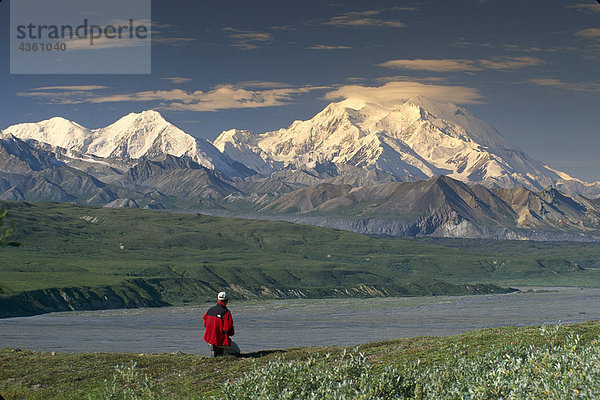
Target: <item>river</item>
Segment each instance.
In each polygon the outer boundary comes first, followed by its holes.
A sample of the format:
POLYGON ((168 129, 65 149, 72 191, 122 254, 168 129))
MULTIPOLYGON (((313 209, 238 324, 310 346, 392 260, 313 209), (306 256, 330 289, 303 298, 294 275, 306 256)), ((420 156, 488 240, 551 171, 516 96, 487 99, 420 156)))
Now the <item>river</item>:
MULTIPOLYGON (((244 353, 262 350, 309 346, 352 345, 395 338, 429 335, 445 336, 481 328, 579 322, 600 319, 600 289, 553 288, 546 290, 523 291, 514 294, 470 296, 391 298, 355 299, 300 299, 229 303, 236 329, 235 340, 244 353)), ((177 307, 54 313, 30 317, 0 319, 0 348, 17 348, 42 351, 73 352, 122 352, 145 353, 180 352, 209 355, 208 347, 202 340, 202 316, 210 304, 200 307, 177 307)))

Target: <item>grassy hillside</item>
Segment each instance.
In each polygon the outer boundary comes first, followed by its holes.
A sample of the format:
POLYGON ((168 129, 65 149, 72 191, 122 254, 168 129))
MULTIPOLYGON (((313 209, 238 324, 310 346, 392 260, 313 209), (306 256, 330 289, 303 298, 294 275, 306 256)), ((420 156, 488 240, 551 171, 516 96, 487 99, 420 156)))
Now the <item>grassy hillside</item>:
POLYGON ((425 337, 387 341, 362 345, 355 349, 335 347, 323 348, 305 348, 244 354, 240 359, 230 356, 214 359, 184 354, 70 354, 8 350, 0 350, 0 394, 7 399, 101 399, 112 398, 151 399, 185 399, 324 398, 401 398, 414 399, 465 398, 481 399, 520 398, 562 399, 595 398, 600 395, 600 353, 599 346, 600 325, 597 321, 559 327, 512 327, 480 330, 450 337, 425 337))
POLYGON ((481 293, 491 289, 474 283, 505 285, 567 285, 600 286, 600 244, 493 241, 371 238, 344 231, 281 222, 224 218, 136 209, 108 209, 56 203, 4 202, 8 212, 7 219, 17 225, 12 239, 21 242, 24 246, 0 248, 0 308, 15 307, 25 301, 44 307, 49 298, 66 302, 64 308, 108 308, 178 304, 212 300, 215 291, 227 287, 237 298, 304 296, 321 297, 340 295, 408 295, 481 293))

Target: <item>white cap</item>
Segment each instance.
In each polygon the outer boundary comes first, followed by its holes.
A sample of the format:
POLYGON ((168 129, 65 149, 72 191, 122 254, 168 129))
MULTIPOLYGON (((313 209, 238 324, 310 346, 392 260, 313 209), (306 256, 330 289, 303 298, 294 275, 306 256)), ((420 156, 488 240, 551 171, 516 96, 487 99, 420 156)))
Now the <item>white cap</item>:
POLYGON ((224 291, 221 292, 217 294, 219 295, 217 296, 218 300, 223 301, 229 300, 229 298, 228 294, 224 291))

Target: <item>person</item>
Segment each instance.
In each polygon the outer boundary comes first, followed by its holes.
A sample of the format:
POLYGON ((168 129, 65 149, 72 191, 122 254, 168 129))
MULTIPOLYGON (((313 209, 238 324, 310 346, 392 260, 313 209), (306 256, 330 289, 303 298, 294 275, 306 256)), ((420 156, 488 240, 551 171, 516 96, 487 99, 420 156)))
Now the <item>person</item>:
POLYGON ((205 342, 212 346, 213 357, 220 356, 226 354, 239 354, 239 349, 235 343, 230 339, 235 333, 231 312, 226 308, 230 297, 224 290, 217 295, 217 304, 209 309, 203 316, 205 331, 203 338, 205 342))

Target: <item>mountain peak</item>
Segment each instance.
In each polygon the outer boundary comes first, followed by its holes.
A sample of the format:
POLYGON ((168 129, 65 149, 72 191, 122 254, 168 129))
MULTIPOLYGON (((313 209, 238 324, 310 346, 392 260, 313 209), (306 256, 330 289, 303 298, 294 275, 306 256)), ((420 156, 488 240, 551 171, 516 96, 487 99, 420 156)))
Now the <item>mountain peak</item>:
POLYGON ((102 157, 116 157, 137 159, 148 156, 153 157, 164 153, 180 156, 193 148, 196 141, 193 137, 184 132, 164 119, 161 114, 153 110, 148 110, 138 113, 129 113, 112 124, 104 128, 93 131, 93 140, 84 148, 85 152, 102 157))
POLYGON ((89 130, 79 124, 62 117, 54 117, 35 123, 25 123, 13 125, 1 132, 5 133, 9 133, 22 140, 34 140, 40 142, 49 144, 67 149, 70 149, 86 139, 89 135, 89 130))
POLYGON ((168 154, 177 157, 186 157, 211 170, 216 170, 225 175, 230 176, 247 175, 249 170, 238 165, 217 149, 207 140, 194 138, 166 120, 160 113, 154 110, 146 110, 138 113, 129 113, 107 127, 90 130, 76 123, 61 117, 56 117, 36 123, 25 123, 11 126, 1 133, 9 133, 22 140, 33 140, 66 149, 74 150, 82 154, 105 158, 122 158, 129 159, 152 158, 168 154))
POLYGON ((304 166, 316 162, 330 162, 362 168, 379 170, 390 173, 399 179, 425 179, 442 174, 467 183, 482 183, 488 186, 512 187, 522 185, 534 189, 540 189, 558 179, 558 175, 527 155, 493 128, 462 107, 451 103, 443 103, 424 96, 415 96, 399 104, 388 106, 353 98, 331 103, 309 120, 295 121, 287 128, 260 134, 244 136, 239 134, 223 133, 216 141, 220 150, 233 159, 242 163, 252 160, 258 160, 255 164, 304 166))
POLYGON ((459 107, 452 103, 438 101, 429 97, 420 95, 409 98, 405 103, 411 103, 417 106, 427 109, 456 109, 459 107))
POLYGON ((462 108, 455 104, 438 101, 429 97, 418 95, 405 100, 392 104, 386 104, 375 102, 371 102, 358 98, 348 98, 338 102, 331 103, 325 108, 346 109, 360 110, 365 109, 371 111, 375 110, 380 111, 392 111, 400 109, 404 106, 411 105, 421 108, 434 114, 446 114, 449 112, 453 113, 462 108))
POLYGON ((324 114, 355 114, 357 111, 367 123, 371 120, 379 121, 387 115, 391 113, 399 113, 407 115, 413 115, 413 118, 435 118, 455 122, 458 124, 463 123, 467 120, 478 120, 471 114, 467 110, 452 103, 448 103, 440 102, 424 96, 415 96, 405 101, 390 105, 384 105, 377 103, 364 101, 360 99, 349 98, 342 101, 329 104, 319 115, 324 114), (458 117, 463 117, 461 122, 457 121, 458 117))
POLYGON ((55 116, 45 120, 39 122, 40 124, 57 123, 61 123, 79 125, 80 127, 80 125, 63 117, 59 116, 55 116))
POLYGON ((137 114, 133 113, 130 113, 140 117, 145 120, 165 120, 165 118, 159 112, 155 110, 149 109, 150 110, 145 110, 137 114))
POLYGON ((126 126, 135 124, 139 125, 146 124, 166 124, 168 123, 160 113, 154 110, 146 110, 139 113, 132 112, 122 117, 108 127, 114 126, 117 129, 125 129, 126 126))
MULTIPOLYGON (((462 125, 466 123, 483 122, 477 118, 465 109, 453 103, 448 103, 440 102, 424 96, 418 96, 411 98, 404 103, 407 105, 412 105, 419 108, 427 114, 434 117, 440 119, 453 122, 459 125, 462 125)), ((493 129, 490 126, 489 129, 493 129)))
POLYGON ((348 108, 356 110, 359 110, 366 106, 368 103, 363 100, 355 98, 349 98, 338 102, 330 103, 328 107, 329 107, 344 108, 342 109, 348 108))

